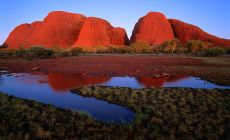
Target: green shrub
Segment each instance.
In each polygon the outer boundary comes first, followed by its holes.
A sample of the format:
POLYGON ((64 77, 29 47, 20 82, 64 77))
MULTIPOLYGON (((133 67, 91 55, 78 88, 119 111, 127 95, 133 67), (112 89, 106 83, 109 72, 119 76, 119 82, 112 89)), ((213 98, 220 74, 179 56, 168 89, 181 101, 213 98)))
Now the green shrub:
MULTIPOLYGON (((103 50, 101 50, 101 53, 111 53, 109 54, 113 53, 116 53, 116 48, 114 47, 108 47, 107 49, 103 50)), ((98 54, 98 51, 97 52, 98 54)))
POLYGON ((24 48, 20 47, 19 50, 16 50, 15 55, 15 56, 20 57, 24 57, 26 54, 26 50, 24 48))
POLYGON ((218 47, 213 47, 211 48, 205 49, 203 52, 203 56, 217 56, 226 54, 226 50, 222 48, 218 47))
POLYGON ((120 54, 124 54, 129 53, 127 54, 131 53, 131 47, 125 46, 121 47, 114 48, 113 52, 116 53, 120 54))
POLYGON ((161 44, 161 48, 163 52, 168 53, 173 53, 176 48, 177 44, 176 40, 172 40, 170 41, 165 41, 165 42, 161 44))
POLYGON ((209 47, 210 46, 212 45, 210 43, 206 43, 199 40, 190 40, 185 44, 187 45, 185 45, 188 50, 188 52, 195 53, 204 51, 202 50, 205 49, 209 47))
POLYGON ((84 53, 84 50, 81 48, 77 47, 72 49, 71 50, 71 55, 74 56, 79 56, 79 55, 84 53))
POLYGON ((175 53, 179 54, 184 53, 182 54, 188 53, 188 51, 187 47, 186 47, 182 44, 179 45, 178 44, 175 50, 175 53))
POLYGON ((29 59, 40 58, 47 58, 53 55, 54 54, 53 50, 44 48, 39 46, 34 46, 36 47, 32 47, 28 49, 27 49, 26 53, 26 57, 29 59))
POLYGON ((94 47, 97 54, 101 54, 110 53, 107 51, 109 51, 107 47, 103 46, 96 46, 94 47))
POLYGON ((226 48, 226 53, 229 54, 230 54, 230 48, 229 46, 227 50, 226 48))
POLYGON ((139 41, 141 42, 137 42, 131 45, 131 52, 134 53, 151 53, 151 48, 150 44, 149 44, 145 42, 139 41))
POLYGON ((50 49, 54 51, 53 52, 57 54, 61 52, 62 50, 62 48, 58 45, 53 45, 53 47, 52 45, 50 49))
POLYGON ((5 58, 14 56, 15 52, 15 50, 7 49, 0 49, 0 56, 1 58, 5 58))
POLYGON ((174 39, 172 40, 163 42, 163 43, 154 47, 153 50, 154 53, 183 53, 187 51, 187 49, 185 49, 185 48, 178 39, 174 39))
POLYGON ((124 46, 120 47, 122 46, 109 46, 111 47, 106 47, 102 48, 102 47, 96 51, 98 54, 119 54, 130 53, 130 49, 131 51, 130 47, 124 46))
POLYGON ((188 52, 188 48, 183 44, 181 43, 179 39, 175 38, 177 39, 174 39, 176 43, 176 48, 174 49, 174 53, 179 53, 177 54, 186 53, 188 52))
POLYGON ((66 57, 71 56, 71 52, 69 51, 61 51, 60 53, 59 51, 59 56, 64 57, 66 57))

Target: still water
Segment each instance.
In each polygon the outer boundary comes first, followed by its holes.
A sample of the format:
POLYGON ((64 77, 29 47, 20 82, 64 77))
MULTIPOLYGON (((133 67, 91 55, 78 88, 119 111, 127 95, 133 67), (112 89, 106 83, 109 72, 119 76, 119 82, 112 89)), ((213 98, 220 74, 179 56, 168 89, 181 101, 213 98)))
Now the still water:
POLYGON ((130 122, 133 120, 135 113, 130 110, 119 105, 109 103, 95 98, 85 97, 75 94, 71 93, 70 90, 71 89, 83 86, 101 85, 106 86, 114 86, 123 87, 140 88, 153 86, 156 87, 179 87, 202 88, 210 89, 215 88, 229 88, 229 86, 222 86, 202 80, 200 78, 188 76, 175 76, 151 77, 132 77, 124 76, 126 77, 89 76, 81 74, 54 73, 43 74, 39 73, 17 73, 7 74, 7 72, 1 72, 0 79, 0 91, 18 97, 26 99, 35 100, 46 104, 50 104, 60 108, 69 109, 78 111, 82 111, 87 113, 96 119, 103 121, 124 122, 130 122))

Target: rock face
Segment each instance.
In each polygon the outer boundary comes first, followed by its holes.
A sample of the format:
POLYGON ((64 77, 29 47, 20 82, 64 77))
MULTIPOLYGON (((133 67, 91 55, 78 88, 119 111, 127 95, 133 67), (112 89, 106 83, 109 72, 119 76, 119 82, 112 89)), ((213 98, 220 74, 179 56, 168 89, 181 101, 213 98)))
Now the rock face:
POLYGON ((205 42, 209 42, 213 44, 213 46, 224 47, 229 47, 230 45, 230 40, 219 38, 215 36, 209 34, 204 31, 198 27, 181 21, 174 19, 170 19, 168 20, 172 27, 174 34, 175 38, 178 38, 182 43, 186 43, 189 40, 200 40, 205 42))
POLYGON ((165 16, 165 15, 162 14, 157 12, 150 12, 145 16, 139 19, 134 28, 131 38, 131 43, 134 43, 140 41, 146 42, 150 44, 151 45, 158 45, 166 41, 174 39, 174 35, 171 27, 168 21, 165 16))
POLYGON ((6 41, 3 45, 3 46, 13 48, 17 48, 23 46, 24 46, 25 42, 24 42, 29 35, 32 30, 32 23, 31 25, 29 24, 23 24, 19 26, 14 29, 10 34, 6 41))
POLYGON ((90 18, 87 18, 81 30, 78 38, 74 45, 75 46, 86 46, 91 47, 97 45, 101 46, 116 45, 122 45, 127 44, 128 40, 128 38, 124 29, 120 28, 114 28, 110 23, 105 20, 93 17, 88 17, 90 18))
POLYGON ((23 24, 15 28, 10 34, 7 40, 5 41, 4 46, 7 46, 11 48, 16 48, 23 47, 27 48, 33 46, 38 45, 50 48, 50 47, 57 46, 64 48, 74 46, 79 44, 83 47, 86 46, 109 45, 123 45, 128 44, 128 38, 125 30, 121 28, 115 28, 108 22, 102 19, 94 18, 88 18, 83 15, 63 12, 61 11, 56 11, 48 14, 48 16, 42 21, 35 22, 31 24, 23 24))
POLYGON ((74 43, 77 37, 86 18, 86 17, 82 15, 69 13, 58 11, 54 12, 49 13, 47 17, 41 22, 35 22, 31 24, 24 24, 19 26, 14 30, 11 33, 5 43, 8 46, 12 48, 25 47, 25 48, 30 47, 35 45, 39 45, 47 47, 51 47, 56 45, 62 47, 68 47, 74 43))
POLYGON ((91 49, 95 46, 112 46, 110 45, 122 46, 141 41, 148 43, 151 45, 158 45, 170 40, 177 38, 183 43, 185 43, 189 40, 200 40, 205 42, 209 42, 213 44, 213 46, 224 47, 230 47, 230 40, 219 38, 209 34, 205 32, 201 29, 193 25, 188 24, 178 20, 172 19, 167 20, 165 16, 161 13, 155 12, 151 12, 139 19, 135 26, 131 38, 130 43, 126 33, 126 32, 123 28, 119 28, 114 27, 107 21, 103 19, 92 17, 87 17, 83 15, 64 12, 62 11, 55 11, 50 13, 43 21, 39 21, 28 24, 23 24, 17 27, 12 31, 2 47, 16 48, 22 47, 26 48, 34 46, 41 46, 49 48, 51 47, 58 46, 62 48, 73 47, 81 47, 91 49))

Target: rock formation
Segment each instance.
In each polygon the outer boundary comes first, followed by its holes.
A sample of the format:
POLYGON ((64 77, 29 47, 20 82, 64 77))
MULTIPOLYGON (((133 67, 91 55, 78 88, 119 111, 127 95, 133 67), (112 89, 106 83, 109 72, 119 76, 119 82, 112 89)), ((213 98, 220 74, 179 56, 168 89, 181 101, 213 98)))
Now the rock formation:
POLYGON ((7 46, 11 48, 15 48, 24 47, 26 48, 37 45, 38 46, 48 47, 49 48, 54 46, 58 46, 63 48, 75 46, 80 44, 82 47, 87 46, 110 45, 123 45, 128 44, 128 38, 125 30, 121 28, 115 28, 108 22, 102 19, 94 18, 88 18, 83 15, 70 13, 60 11, 56 11, 48 14, 48 16, 42 21, 35 22, 31 24, 23 24, 15 28, 10 34, 7 40, 5 41, 4 46, 7 46))
MULTIPOLYGON (((24 47, 26 48, 34 46, 41 46, 51 48, 49 47, 58 46, 62 48, 73 47, 83 47, 89 49, 95 46, 109 46, 113 45, 120 46, 128 45, 129 41, 126 32, 123 28, 119 28, 114 27, 107 21, 103 19, 92 17, 87 17, 83 15, 70 13, 60 11, 56 11, 48 14, 48 16, 42 21, 33 22, 32 24, 23 24, 17 27, 12 31, 7 39, 3 45, 3 47, 15 48, 24 47)), ((186 43, 189 40, 200 40, 205 42, 209 42, 213 44, 213 46, 224 47, 230 47, 230 40, 219 38, 209 34, 205 32, 201 29, 193 25, 188 24, 178 20, 172 19, 167 20, 167 18, 161 13, 155 12, 151 12, 139 19, 135 26, 132 34, 130 43, 133 43, 141 41, 148 43, 151 45, 159 45, 166 41, 174 39, 174 37, 179 39, 182 43, 186 43)))
POLYGON ((151 45, 157 45, 161 44, 166 41, 174 39, 174 35, 171 27, 168 21, 165 16, 165 15, 162 14, 157 12, 150 12, 145 16, 139 19, 134 28, 131 38, 131 43, 134 43, 140 41, 146 42, 150 44, 151 45))
POLYGON ((90 18, 87 18, 81 30, 78 38, 74 45, 75 46, 86 46, 90 47, 98 45, 99 46, 120 45, 128 44, 128 38, 124 29, 120 28, 114 28, 110 23, 105 20, 93 17, 88 17, 90 18))
POLYGON ((175 38, 178 38, 182 43, 186 43, 189 40, 200 40, 204 42, 207 42, 212 43, 213 46, 224 47, 230 47, 230 40, 219 38, 215 36, 209 34, 204 31, 198 27, 181 21, 174 19, 170 19, 168 20, 172 27, 174 34, 175 38))
POLYGON ((24 24, 17 27, 9 36, 5 43, 6 44, 10 47, 12 48, 25 47, 30 47, 35 45, 47 47, 51 47, 56 45, 62 47, 68 47, 72 45, 75 41, 77 37, 86 18, 85 16, 79 14, 75 14, 58 11, 56 11, 48 14, 48 16, 41 22, 35 22, 31 24, 24 24))

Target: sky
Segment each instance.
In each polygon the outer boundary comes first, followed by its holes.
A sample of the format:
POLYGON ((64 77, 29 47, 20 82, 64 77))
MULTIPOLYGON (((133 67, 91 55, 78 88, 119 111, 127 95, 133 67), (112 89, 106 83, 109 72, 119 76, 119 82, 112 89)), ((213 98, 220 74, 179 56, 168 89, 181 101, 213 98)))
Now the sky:
POLYGON ((141 17, 145 15, 150 11, 161 12, 165 14, 167 18, 173 18, 181 20, 188 23, 193 24, 198 26, 207 32, 220 37, 230 39, 230 0, 0 0, 0 44, 2 44, 6 39, 11 31, 17 26, 23 23, 30 23, 36 21, 43 20, 48 13, 52 11, 63 11, 75 13, 83 14, 87 16, 93 16, 105 19, 110 22, 114 26, 116 26, 125 28, 129 37, 131 34, 134 26, 137 21, 141 17))

